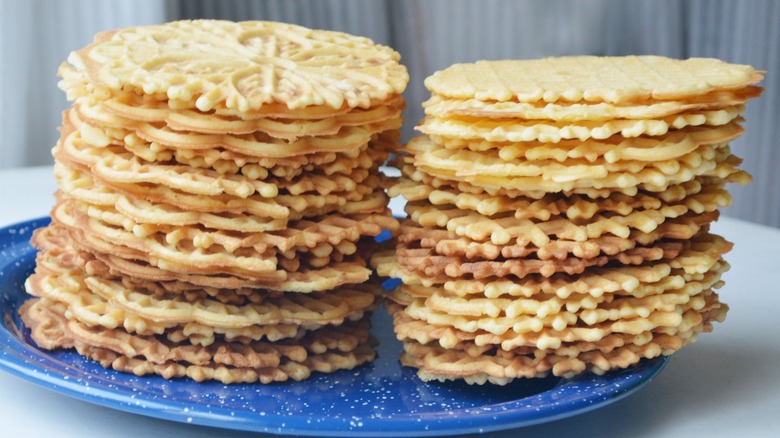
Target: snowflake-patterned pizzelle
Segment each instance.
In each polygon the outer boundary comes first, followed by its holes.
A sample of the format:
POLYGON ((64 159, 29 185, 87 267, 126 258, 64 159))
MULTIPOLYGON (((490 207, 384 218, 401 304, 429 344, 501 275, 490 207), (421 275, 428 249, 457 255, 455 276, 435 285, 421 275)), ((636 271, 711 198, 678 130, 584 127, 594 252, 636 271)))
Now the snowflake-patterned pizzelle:
POLYGON ((402 93, 408 80, 407 69, 398 63, 401 56, 390 48, 376 44, 369 39, 332 31, 314 30, 288 24, 256 21, 236 23, 209 20, 175 22, 157 26, 139 27, 98 34, 93 44, 71 55, 68 61, 78 69, 86 71, 91 82, 106 88, 106 92, 139 92, 167 99, 172 108, 196 108, 202 111, 226 108, 242 112, 257 110, 268 104, 284 104, 291 109, 325 105, 333 109, 367 107, 402 93))

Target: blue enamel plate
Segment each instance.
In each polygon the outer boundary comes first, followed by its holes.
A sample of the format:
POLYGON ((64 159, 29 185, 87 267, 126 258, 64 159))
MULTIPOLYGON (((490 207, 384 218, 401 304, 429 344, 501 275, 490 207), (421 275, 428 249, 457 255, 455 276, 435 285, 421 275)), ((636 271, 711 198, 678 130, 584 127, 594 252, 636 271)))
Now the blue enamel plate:
POLYGON ((168 380, 158 377, 138 377, 105 369, 71 351, 48 351, 39 349, 30 339, 29 332, 21 323, 17 310, 28 297, 23 288, 24 281, 34 268, 35 250, 27 243, 33 230, 48 223, 49 219, 39 219, 0 229, 0 302, 2 313, 0 332, 0 368, 53 391, 106 407, 162 419, 222 428, 272 433, 317 436, 431 436, 494 431, 526 426, 561 419, 605 406, 641 388, 665 366, 666 358, 645 361, 632 368, 600 376, 586 375, 572 379, 520 379, 507 386, 471 386, 461 383, 422 383, 413 370, 401 366, 398 360, 402 346, 394 338, 390 317, 383 311, 375 314, 373 332, 380 342, 377 361, 354 370, 325 375, 318 374, 306 381, 266 385, 254 384, 226 385, 214 382, 198 383, 186 379, 168 380))

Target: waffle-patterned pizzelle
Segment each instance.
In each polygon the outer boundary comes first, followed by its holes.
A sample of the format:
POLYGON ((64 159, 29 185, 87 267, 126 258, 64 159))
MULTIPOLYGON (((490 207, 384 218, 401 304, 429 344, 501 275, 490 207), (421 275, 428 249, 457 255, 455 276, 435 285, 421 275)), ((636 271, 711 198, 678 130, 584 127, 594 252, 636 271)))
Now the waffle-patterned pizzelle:
MULTIPOLYGON (((578 353, 578 348, 584 348, 580 345, 564 348, 564 354, 556 354, 554 350, 547 349, 528 352, 506 352, 491 350, 483 351, 478 355, 472 355, 459 349, 446 348, 433 344, 421 344, 415 341, 404 341, 405 354, 401 358, 403 364, 419 368, 418 376, 425 381, 436 380, 440 381, 462 379, 471 384, 483 384, 487 382, 500 385, 506 384, 517 378, 543 377, 551 374, 563 377, 572 377, 585 372, 603 374, 611 370, 625 368, 637 364, 640 360, 653 358, 662 355, 668 355, 695 341, 701 332, 711 331, 713 322, 719 320, 714 318, 704 322, 688 331, 677 334, 665 334, 654 335, 650 341, 642 339, 638 342, 613 347, 616 342, 606 343, 591 349, 589 344, 586 351, 578 353)), ((702 318, 692 314, 690 319, 694 321, 702 318)))
POLYGON ((146 141, 183 149, 205 149, 219 147, 249 155, 272 158, 283 158, 310 153, 325 152, 344 152, 352 150, 367 142, 374 135, 385 130, 398 129, 400 125, 400 111, 396 111, 395 117, 366 124, 347 125, 342 128, 331 130, 329 135, 292 137, 290 133, 287 138, 276 138, 262 131, 256 131, 246 134, 208 134, 195 131, 176 131, 165 125, 131 121, 97 112, 90 112, 90 107, 76 105, 70 118, 78 118, 82 124, 93 127, 102 127, 109 130, 114 137, 126 133, 134 133, 146 141))
POLYGON ((701 308, 704 298, 719 280, 716 275, 710 275, 701 282, 692 282, 679 289, 667 289, 655 294, 641 297, 604 295, 597 300, 588 295, 583 301, 577 301, 577 297, 571 296, 566 300, 543 296, 510 300, 499 300, 483 298, 457 299, 442 297, 431 290, 432 295, 426 298, 415 298, 406 293, 407 288, 399 288, 389 295, 391 299, 404 306, 403 313, 413 321, 423 321, 438 327, 451 327, 467 333, 483 332, 495 335, 514 334, 539 334, 546 330, 555 334, 553 338, 569 338, 574 335, 564 331, 571 329, 572 333, 590 334, 595 333, 601 334, 614 332, 640 334, 648 325, 657 324, 667 328, 677 320, 676 314, 681 314, 688 310, 701 308))
POLYGON ((568 122, 622 119, 656 119, 688 111, 711 110, 746 104, 748 100, 759 96, 762 89, 756 86, 749 86, 741 89, 718 91, 683 100, 644 100, 616 103, 580 101, 576 102, 547 102, 489 101, 474 99, 452 99, 435 94, 422 104, 426 115, 441 117, 456 117, 460 116, 490 118, 513 118, 549 120, 568 122))
POLYGON ((60 221, 94 234, 104 240, 151 253, 149 245, 176 246, 182 249, 198 249, 215 253, 246 254, 250 249, 262 254, 271 249, 282 255, 298 252, 322 253, 328 245, 332 250, 345 249, 362 238, 376 236, 384 230, 397 230, 397 221, 388 214, 330 215, 319 221, 303 220, 292 222, 283 230, 260 233, 239 233, 232 230, 223 230, 203 227, 197 225, 187 226, 152 223, 139 223, 108 206, 94 206, 70 198, 60 202, 53 212, 53 216, 60 221))
POLYGON ((215 148, 182 150, 150 143, 133 134, 123 137, 124 148, 137 157, 149 162, 166 162, 172 160, 180 164, 196 168, 210 168, 223 175, 242 175, 267 181, 300 182, 306 174, 317 179, 318 183, 327 184, 323 177, 353 174, 357 170, 368 170, 373 171, 377 164, 386 161, 389 155, 396 148, 399 135, 398 131, 390 130, 382 133, 357 149, 345 152, 323 152, 275 159, 249 156, 244 154, 215 148))
POLYGON ((732 203, 725 184, 750 182, 750 176, 738 168, 742 161, 731 153, 731 142, 744 132, 740 125, 747 101, 760 95, 763 71, 710 59, 675 60, 650 56, 606 57, 583 56, 529 60, 485 61, 451 66, 425 79, 432 98, 423 103, 426 116, 415 128, 423 134, 410 140, 394 161, 402 176, 387 190, 390 196, 404 196, 408 218, 401 221, 395 252, 377 253, 371 261, 380 276, 400 278, 402 285, 387 294, 397 336, 404 344, 403 364, 416 368, 423 381, 461 379, 473 384, 505 384, 516 378, 552 375, 569 377, 584 372, 602 373, 630 366, 643 359, 672 354, 723 319, 728 309, 715 292, 728 265, 722 258, 732 244, 708 231, 722 208, 732 203))
MULTIPOLYGON (((262 254, 251 251, 244 251, 233 254, 215 250, 208 251, 172 245, 157 241, 146 241, 139 244, 140 249, 113 243, 94 233, 85 232, 77 228, 66 218, 64 222, 57 224, 66 227, 74 227, 70 230, 71 238, 80 250, 90 252, 108 264, 115 264, 137 266, 141 264, 172 273, 171 279, 208 276, 215 276, 220 278, 205 285, 218 287, 227 278, 239 278, 257 285, 270 285, 297 278, 292 274, 300 274, 306 272, 336 269, 330 276, 343 277, 342 263, 352 266, 356 263, 363 263, 364 256, 357 251, 356 244, 351 242, 342 242, 336 247, 325 243, 305 252, 297 252, 293 251, 282 254, 269 250, 262 254)), ((240 283, 237 287, 245 287, 247 283, 240 283)), ((361 276, 368 275, 366 270, 361 272, 361 276)))
MULTIPOLYGON (((592 308, 604 300, 613 300, 617 297, 629 297, 640 298, 660 294, 667 290, 683 289, 690 282, 705 282, 706 277, 713 278, 712 283, 717 283, 722 275, 730 269, 730 265, 721 259, 709 263, 709 269, 703 273, 674 269, 665 261, 636 267, 628 266, 595 268, 584 275, 573 278, 564 274, 559 274, 548 278, 528 276, 521 282, 511 278, 493 278, 478 280, 459 279, 445 282, 439 286, 435 284, 426 285, 424 279, 409 276, 403 287, 404 292, 415 298, 430 298, 435 295, 446 299, 473 299, 482 300, 482 305, 494 309, 501 308, 497 303, 510 303, 518 299, 558 299, 566 303, 571 297, 583 308, 592 308)), ((380 270, 394 266, 386 264, 381 266, 380 270)))
POLYGON ((714 183, 702 184, 703 178, 696 178, 683 184, 672 186, 660 193, 640 192, 633 196, 618 192, 600 200, 594 200, 582 195, 562 196, 558 194, 549 194, 539 199, 504 196, 494 196, 484 193, 473 194, 461 192, 451 187, 434 188, 425 184, 406 179, 401 180, 388 189, 389 196, 402 196, 410 202, 426 201, 435 206, 454 206, 462 210, 471 210, 488 217, 511 212, 517 219, 529 219, 546 220, 559 215, 572 220, 587 220, 599 213, 612 213, 624 216, 636 211, 655 210, 668 217, 675 217, 691 212, 700 214, 714 211, 731 205, 732 198, 722 183, 714 183))
POLYGON ((614 342, 630 341, 641 343, 657 335, 674 335, 689 336, 692 329, 710 317, 726 314, 727 308, 718 301, 708 289, 699 296, 690 298, 690 305, 670 305, 671 311, 648 311, 647 317, 637 316, 616 321, 605 321, 587 325, 567 325, 568 313, 549 318, 529 317, 518 317, 508 324, 505 318, 499 316, 497 324, 484 323, 480 325, 479 321, 453 316, 449 318, 454 325, 435 315, 427 315, 428 321, 424 318, 416 319, 412 315, 416 313, 424 314, 415 306, 408 312, 403 310, 403 305, 396 303, 388 304, 403 341, 414 341, 448 349, 465 350, 469 355, 477 356, 483 352, 495 349, 507 355, 527 353, 532 350, 542 354, 546 349, 550 354, 577 353, 583 349, 614 348, 614 342), (559 326, 544 325, 545 320, 559 326))
MULTIPOLYGON (((579 195, 594 199, 608 198, 616 194, 631 196, 644 192, 663 194, 679 188, 683 183, 664 182, 659 186, 662 180, 658 179, 653 183, 645 183, 631 186, 628 182, 637 177, 629 175, 627 179, 605 178, 601 183, 611 183, 611 187, 600 187, 590 186, 574 181, 545 181, 541 178, 513 178, 477 177, 479 184, 458 178, 451 171, 435 170, 436 175, 426 172, 430 170, 413 166, 414 158, 410 156, 403 156, 394 161, 400 166, 404 177, 401 181, 409 180, 436 188, 453 188, 460 192, 475 195, 486 194, 492 196, 507 196, 511 198, 523 198, 540 199, 551 193, 561 193, 566 196, 579 195), (510 180, 514 187, 505 187, 500 184, 510 180)), ((709 183, 738 183, 745 186, 753 179, 747 172, 737 169, 742 161, 732 154, 720 163, 699 163, 698 168, 692 168, 682 162, 676 175, 677 179, 686 181, 703 180, 709 183)))
MULTIPOLYGON (((640 190, 658 192, 667 190, 670 186, 684 183, 700 176, 724 179, 739 173, 738 167, 743 161, 733 155, 728 145, 717 148, 707 147, 700 152, 691 153, 682 160, 671 163, 660 163, 659 167, 642 165, 612 173, 598 166, 578 165, 572 169, 571 174, 565 172, 566 167, 558 164, 551 165, 550 174, 531 168, 526 171, 532 175, 523 175, 524 168, 519 170, 520 175, 494 175, 472 171, 465 175, 455 167, 434 167, 422 164, 417 165, 420 170, 431 176, 447 180, 460 180, 491 193, 499 193, 503 190, 516 190, 535 197, 540 197, 547 193, 565 192, 590 195, 592 189, 612 191, 624 190, 624 192, 640 190)), ((479 169, 479 162, 472 167, 479 169)))
POLYGON ((590 163, 597 162, 615 163, 621 160, 645 161, 649 162, 671 160, 682 156, 697 149, 700 145, 725 143, 741 135, 745 130, 735 121, 718 127, 692 127, 675 130, 661 136, 626 138, 618 135, 599 140, 591 139, 584 141, 576 140, 565 140, 555 143, 548 143, 539 141, 517 142, 498 142, 466 140, 459 138, 451 138, 433 135, 429 136, 439 147, 455 151, 492 152, 505 161, 524 159, 529 161, 550 160, 561 162, 573 159, 581 159, 590 163))
POLYGON ((393 182, 378 169, 399 147, 403 92, 409 77, 398 53, 365 38, 280 23, 197 20, 115 30, 98 34, 90 45, 73 53, 60 68, 60 85, 74 105, 64 112, 60 140, 53 150, 58 191, 50 225, 36 232, 31 242, 39 249, 35 271, 26 282, 27 291, 36 298, 19 309, 35 340, 43 349, 69 348, 118 371, 235 383, 302 380, 315 371, 332 372, 372 361, 375 355, 368 334, 370 316, 379 303, 379 286, 371 278, 368 257, 380 245, 373 240, 384 231, 396 233, 400 224, 391 215, 385 189, 393 182))
POLYGON ((281 193, 294 195, 310 192, 325 195, 336 192, 353 190, 370 176, 377 173, 375 168, 361 169, 352 168, 345 174, 318 175, 313 173, 290 179, 271 176, 262 171, 252 172, 248 168, 246 173, 238 174, 228 174, 205 168, 195 169, 189 166, 166 163, 149 163, 127 151, 122 145, 102 144, 96 145, 83 141, 80 131, 73 129, 67 123, 63 128, 63 139, 54 150, 54 154, 62 161, 89 168, 90 172, 99 179, 128 184, 153 184, 203 196, 224 194, 242 198, 251 197, 272 198, 281 193))
POLYGON ((388 122, 398 118, 405 105, 403 99, 396 95, 391 101, 366 108, 355 108, 345 113, 317 119, 271 118, 266 116, 250 118, 238 117, 220 117, 191 110, 176 111, 168 107, 165 102, 146 100, 141 96, 136 96, 131 102, 123 102, 117 99, 102 101, 90 96, 78 98, 73 108, 82 119, 105 126, 127 129, 144 132, 153 132, 157 128, 169 133, 176 132, 184 133, 193 132, 216 135, 264 133, 273 138, 292 142, 302 137, 335 135, 346 126, 381 126, 381 122, 388 122))
POLYGON ((98 362, 106 368, 137 375, 157 374, 167 379, 187 377, 197 382, 215 380, 225 384, 248 383, 258 383, 267 384, 291 380, 300 381, 309 378, 313 372, 332 373, 342 370, 349 370, 371 361, 377 356, 371 345, 363 345, 348 353, 332 352, 309 356, 302 364, 291 360, 283 360, 279 367, 259 369, 244 367, 229 367, 214 365, 202 366, 190 364, 186 362, 170 362, 158 365, 139 359, 119 355, 109 350, 96 347, 76 345, 76 349, 82 355, 98 362))
POLYGON ((139 136, 136 132, 124 129, 100 127, 82 121, 73 110, 65 111, 64 125, 78 128, 79 140, 89 146, 100 148, 110 145, 119 146, 146 162, 167 162, 172 161, 198 168, 211 168, 219 174, 241 174, 259 179, 265 179, 271 176, 290 180, 304 172, 318 172, 328 175, 336 173, 349 173, 356 168, 368 169, 385 160, 388 154, 396 150, 400 134, 398 130, 388 130, 369 136, 346 131, 327 140, 316 137, 303 139, 292 144, 279 141, 267 141, 261 138, 259 142, 231 142, 220 145, 202 144, 184 144, 179 147, 149 141, 139 136))
MULTIPOLYGON (((447 347, 430 342, 430 336, 440 330, 430 327, 426 328, 417 323, 409 333, 422 340, 408 339, 404 341, 405 350, 412 357, 403 357, 405 361, 417 357, 407 364, 422 368, 421 378, 428 380, 427 374, 433 369, 448 371, 436 378, 457 378, 480 373, 491 369, 483 377, 498 378, 494 383, 504 384, 516 377, 539 377, 551 373, 558 376, 571 376, 587 370, 600 374, 615 368, 625 368, 644 358, 651 358, 661 354, 668 355, 694 341, 701 332, 711 331, 713 321, 722 322, 728 307, 718 302, 716 295, 711 294, 698 310, 688 310, 679 317, 673 317, 667 322, 676 322, 676 327, 661 327, 652 331, 644 331, 640 334, 608 334, 604 336, 597 330, 578 333, 594 340, 576 340, 577 336, 562 339, 560 335, 542 337, 536 334, 511 338, 503 342, 489 342, 490 335, 463 341, 454 335, 455 344, 450 345, 446 336, 442 337, 447 347), (527 346, 541 343, 542 348, 527 346), (645 350, 650 354, 638 354, 645 350), (439 358, 430 357, 430 352, 439 358)), ((406 326, 401 322, 406 334, 406 326)))
POLYGON ((763 80, 763 73, 747 65, 730 64, 716 59, 704 58, 693 58, 685 60, 676 60, 658 56, 636 56, 616 57, 574 56, 531 60, 481 61, 470 64, 457 64, 435 73, 425 80, 426 87, 433 93, 455 99, 476 99, 481 101, 558 102, 603 102, 619 104, 652 100, 689 100, 718 91, 737 91, 763 80))
POLYGON ((262 290, 250 291, 254 298, 246 300, 239 305, 223 303, 210 296, 202 296, 195 299, 180 293, 161 293, 157 290, 148 290, 131 281, 127 283, 120 277, 108 275, 94 275, 94 267, 83 266, 77 258, 79 254, 72 249, 53 248, 44 251, 38 261, 38 271, 27 280, 26 287, 31 294, 68 305, 71 314, 81 315, 82 322, 112 328, 122 325, 137 327, 160 334, 164 330, 178 325, 201 326, 222 333, 226 331, 266 325, 297 325, 305 327, 338 324, 372 309, 376 302, 377 286, 369 285, 345 286, 325 292, 313 292, 309 294, 266 292, 262 290))
POLYGON ((208 287, 224 289, 259 288, 280 291, 307 293, 332 289, 346 284, 363 283, 371 277, 371 270, 366 267, 366 259, 356 256, 318 268, 304 265, 293 272, 280 270, 274 275, 269 277, 245 276, 241 273, 219 274, 199 274, 177 272, 150 264, 142 260, 130 260, 97 252, 94 256, 114 274, 137 277, 146 280, 177 284, 181 284, 183 288, 190 288, 194 285, 200 287, 208 287))
POLYGON ((417 129, 425 134, 473 140, 483 140, 493 142, 513 142, 536 141, 548 143, 557 143, 562 140, 575 139, 582 141, 590 139, 604 139, 617 134, 627 138, 639 137, 643 135, 654 136, 667 134, 669 130, 701 125, 716 126, 726 125, 739 117, 744 111, 744 105, 717 110, 692 112, 669 116, 658 119, 640 120, 620 119, 603 122, 597 121, 565 122, 545 121, 541 122, 537 120, 523 123, 518 123, 514 120, 471 118, 467 117, 429 118, 424 119, 417 129))
POLYGON ((84 123, 69 109, 65 114, 63 125, 69 131, 78 129, 77 137, 63 145, 75 157, 81 157, 82 162, 93 164, 107 155, 103 148, 109 147, 116 153, 122 154, 126 161, 140 160, 152 165, 169 164, 172 160, 181 165, 213 170, 212 175, 240 175, 253 179, 262 180, 267 184, 300 184, 304 172, 309 176, 317 178, 317 183, 328 185, 322 176, 349 175, 358 170, 372 170, 387 159, 388 155, 396 149, 400 131, 389 130, 373 135, 370 140, 354 149, 341 152, 319 152, 275 158, 248 155, 240 152, 217 147, 182 149, 146 141, 133 132, 120 129, 106 129, 84 123))
POLYGON ((586 221, 557 216, 552 216, 547 220, 519 219, 510 214, 487 217, 471 211, 454 208, 443 208, 421 203, 408 203, 406 210, 412 222, 428 229, 445 229, 456 236, 465 237, 478 242, 489 241, 495 245, 505 245, 514 241, 525 246, 530 243, 540 247, 547 245, 554 239, 582 242, 607 235, 628 238, 634 230, 639 244, 652 241, 651 233, 664 223, 679 224, 678 230, 666 229, 670 236, 677 239, 673 233, 677 232, 689 238, 696 234, 694 228, 717 219, 718 215, 717 211, 699 214, 692 213, 669 219, 655 210, 634 211, 624 216, 612 214, 598 214, 586 221))
POLYGON ((589 267, 618 263, 628 265, 639 265, 643 263, 676 257, 688 246, 688 241, 662 240, 647 246, 637 247, 611 255, 601 255, 587 259, 575 257, 542 260, 533 258, 521 258, 490 260, 468 260, 459 255, 448 256, 438 255, 430 248, 408 249, 402 243, 397 247, 399 264, 411 270, 422 273, 427 276, 439 278, 443 276, 454 278, 466 276, 478 279, 495 276, 512 276, 523 277, 530 274, 539 274, 548 277, 562 271, 570 275, 579 274, 589 267))
POLYGON ((198 224, 211 228, 248 232, 259 232, 284 229, 287 223, 287 219, 269 217, 248 213, 222 211, 206 212, 183 209, 174 205, 157 203, 153 203, 142 198, 138 198, 129 194, 119 193, 98 182, 88 173, 67 167, 57 163, 55 167, 55 176, 62 191, 71 199, 88 203, 94 206, 113 206, 118 211, 139 223, 161 223, 173 225, 193 225, 198 224))
MULTIPOLYGON (((625 252, 643 245, 648 245, 663 239, 689 239, 693 237, 717 217, 717 211, 698 215, 685 215, 672 219, 668 219, 651 231, 632 230, 624 237, 608 233, 578 241, 573 233, 568 236, 560 235, 537 239, 547 243, 536 244, 526 235, 527 228, 504 244, 496 244, 489 238, 478 240, 462 236, 450 230, 420 226, 412 221, 405 220, 400 229, 397 242, 412 248, 432 248, 436 254, 448 256, 463 256, 467 259, 480 259, 487 260, 521 258, 533 256, 541 260, 557 259, 562 260, 572 256, 584 259, 588 259, 603 255, 609 256, 625 252)), ((546 230, 562 229, 553 225, 546 230)))
POLYGON ((652 172, 671 175, 677 171, 680 162, 691 163, 704 159, 712 159, 714 154, 727 147, 727 143, 704 144, 689 152, 669 160, 650 161, 623 159, 619 161, 609 162, 602 160, 571 159, 562 161, 552 160, 518 160, 503 157, 497 152, 493 150, 478 152, 468 150, 454 151, 438 147, 434 142, 421 135, 407 145, 407 150, 415 155, 415 165, 422 168, 448 169, 458 177, 467 178, 476 175, 481 175, 501 177, 535 177, 542 176, 551 181, 566 181, 574 179, 594 179, 593 185, 598 185, 598 178, 603 178, 609 175, 634 174, 652 172))
POLYGON ((408 269, 398 262, 396 254, 387 252, 378 253, 372 260, 378 274, 382 276, 400 278, 404 284, 441 288, 443 293, 456 296, 483 295, 489 298, 516 297, 530 298, 537 294, 553 295, 564 299, 573 294, 587 294, 597 298, 606 293, 614 293, 622 295, 645 296, 651 294, 663 282, 672 281, 676 286, 682 287, 681 282, 698 281, 701 275, 712 270, 728 270, 728 265, 718 256, 729 252, 731 244, 713 235, 712 241, 701 245, 692 245, 675 259, 636 266, 613 266, 593 267, 579 275, 573 276, 562 273, 557 273, 547 277, 539 275, 527 275, 519 279, 513 276, 503 277, 489 277, 481 279, 463 278, 450 278, 446 276, 430 276, 408 269), (707 246, 712 246, 712 250, 707 252, 707 246))

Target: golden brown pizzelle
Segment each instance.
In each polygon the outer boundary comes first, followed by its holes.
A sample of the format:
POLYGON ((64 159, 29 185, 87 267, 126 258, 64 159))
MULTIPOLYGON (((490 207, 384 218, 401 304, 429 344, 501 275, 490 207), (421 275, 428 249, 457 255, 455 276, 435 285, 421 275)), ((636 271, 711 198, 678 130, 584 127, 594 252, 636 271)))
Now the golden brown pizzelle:
POLYGON ((301 341, 284 341, 273 342, 255 341, 248 343, 222 341, 208 346, 190 345, 161 341, 158 337, 134 335, 115 329, 97 329, 68 319, 53 306, 45 305, 43 300, 28 300, 21 309, 25 324, 30 328, 35 342, 48 348, 75 348, 79 353, 108 367, 138 375, 158 374, 166 378, 187 377, 197 381, 216 380, 225 383, 266 383, 289 380, 304 380, 313 372, 331 372, 341 369, 350 369, 374 358, 375 354, 369 343, 368 328, 366 323, 353 324, 304 335, 301 341))

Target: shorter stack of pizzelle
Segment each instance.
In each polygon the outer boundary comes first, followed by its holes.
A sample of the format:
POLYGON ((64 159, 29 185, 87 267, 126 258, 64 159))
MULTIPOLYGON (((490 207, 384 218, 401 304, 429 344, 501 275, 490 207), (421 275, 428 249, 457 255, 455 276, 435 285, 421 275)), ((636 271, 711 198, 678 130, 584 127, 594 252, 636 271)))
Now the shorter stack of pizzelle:
POLYGON ((709 231, 709 225, 732 200, 724 187, 729 182, 747 183, 751 177, 737 168, 741 161, 731 154, 728 143, 743 132, 739 124, 745 103, 760 94, 761 71, 712 59, 673 60, 660 57, 567 57, 524 61, 483 61, 453 66, 430 76, 425 83, 433 96, 423 104, 426 116, 417 129, 425 134, 411 140, 398 160, 403 177, 389 192, 391 196, 403 195, 408 201, 395 253, 383 253, 373 259, 380 275, 400 278, 404 283, 388 295, 397 335, 404 342, 403 364, 418 368, 422 380, 464 379, 470 383, 506 383, 518 377, 571 376, 587 371, 602 373, 634 364, 642 359, 671 354, 723 319, 727 310, 715 292, 728 265, 721 257, 732 245, 709 231))
POLYGON ((377 304, 380 290, 366 264, 373 239, 383 230, 397 231, 398 223, 390 214, 379 167, 397 147, 407 73, 395 51, 364 38, 273 22, 231 22, 202 20, 133 28, 98 34, 93 44, 73 54, 60 70, 62 87, 74 105, 64 113, 61 139, 54 149, 56 177, 60 186, 51 225, 34 233, 33 243, 39 250, 35 272, 26 282, 27 291, 38 298, 27 301, 20 311, 36 342, 45 349, 72 348, 107 367, 139 374, 157 373, 167 378, 186 376, 198 381, 213 379, 226 383, 304 379, 314 371, 327 372, 351 368, 373 359, 368 317, 377 304))

